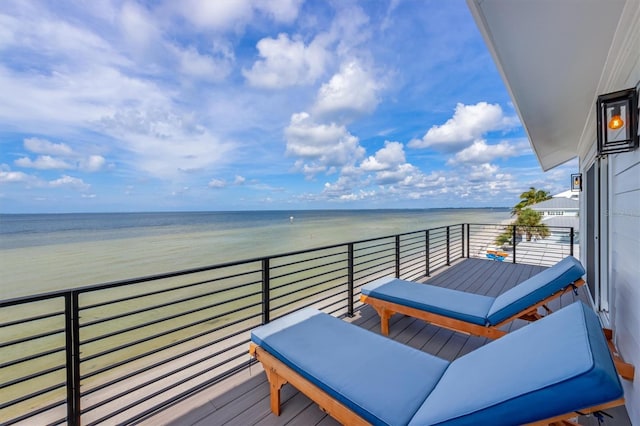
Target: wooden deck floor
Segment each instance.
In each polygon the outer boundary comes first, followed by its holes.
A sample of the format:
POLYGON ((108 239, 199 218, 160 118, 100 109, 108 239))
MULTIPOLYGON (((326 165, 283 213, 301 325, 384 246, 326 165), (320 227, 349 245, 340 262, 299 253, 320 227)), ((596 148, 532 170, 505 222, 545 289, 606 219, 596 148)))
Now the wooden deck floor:
MULTIPOLYGON (((161 424, 185 426, 234 425, 244 426, 251 425, 337 425, 338 423, 319 409, 317 405, 288 384, 281 389, 282 412, 279 417, 272 414, 269 407, 269 386, 261 366, 257 364, 190 398, 167 409, 142 424, 156 425, 161 424)), ((431 284, 484 295, 496 296, 544 269, 540 266, 505 263, 478 259, 465 259, 450 267, 445 268, 426 281, 431 284)), ((487 339, 458 333, 430 325, 423 321, 396 314, 390 321, 390 338, 448 360, 453 360, 487 343, 487 339)), ((372 308, 365 306, 358 310, 355 317, 344 319, 359 326, 379 333, 379 318, 372 308)), ((554 301, 549 307, 554 311, 577 300, 587 301, 586 289, 581 287, 577 296, 571 292, 554 301)), ((606 419, 605 425, 631 425, 624 407, 607 412, 615 417, 606 419)), ((593 417, 579 419, 583 425, 598 425, 598 421, 593 417)), ((514 329, 521 327, 526 322, 518 320, 507 327, 514 329)))

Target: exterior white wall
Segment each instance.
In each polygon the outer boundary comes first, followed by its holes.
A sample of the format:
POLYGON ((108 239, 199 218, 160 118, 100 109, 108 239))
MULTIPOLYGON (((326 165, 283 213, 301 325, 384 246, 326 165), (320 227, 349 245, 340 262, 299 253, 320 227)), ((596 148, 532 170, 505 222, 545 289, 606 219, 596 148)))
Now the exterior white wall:
MULTIPOLYGON (((608 216, 608 232, 605 243, 608 256, 607 276, 610 289, 609 310, 609 323, 615 334, 615 343, 623 359, 636 367, 636 374, 633 382, 622 380, 625 391, 626 408, 632 423, 640 425, 640 148, 632 152, 616 154, 608 157, 608 166, 607 211, 599 214, 608 216)), ((640 91, 640 37, 640 1, 627 1, 612 48, 613 53, 606 65, 596 95, 634 87, 640 91)), ((583 135, 585 141, 592 140, 591 144, 587 143, 579 151, 581 171, 585 177, 588 167, 593 163, 596 149, 595 126, 583 135)), ((585 226, 585 215, 580 215, 581 226, 585 226)), ((581 210, 586 208, 585 201, 581 198, 581 210)))
MULTIPOLYGON (((624 360, 633 364, 637 368, 633 383, 623 379, 627 411, 633 424, 640 424, 640 148, 632 152, 609 155, 607 213, 609 226, 607 238, 608 264, 608 280, 611 291, 609 305, 611 325, 615 334, 615 343, 624 360)), ((635 87, 640 90, 640 46, 640 27, 637 23, 640 18, 640 3, 630 2, 628 6, 628 14, 626 18, 637 21, 621 42, 623 52, 605 73, 608 83, 605 92, 635 87)), ((592 146, 590 152, 596 151, 592 146)))
POLYGON ((630 418, 636 423, 640 421, 640 149, 632 153, 618 154, 610 158, 609 178, 610 184, 609 215, 609 281, 612 291, 610 309, 612 326, 615 332, 616 345, 623 358, 636 366, 635 380, 632 384, 624 380, 626 404, 630 418))

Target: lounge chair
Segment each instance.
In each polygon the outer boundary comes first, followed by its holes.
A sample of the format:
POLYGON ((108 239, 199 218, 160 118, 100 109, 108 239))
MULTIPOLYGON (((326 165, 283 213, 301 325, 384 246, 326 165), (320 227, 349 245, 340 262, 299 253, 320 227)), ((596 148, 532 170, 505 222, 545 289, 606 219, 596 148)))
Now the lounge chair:
POLYGON ((288 382, 313 400, 326 412, 343 424, 426 425, 465 425, 488 424, 495 425, 548 424, 576 417, 576 412, 589 413, 624 404, 623 390, 596 314, 580 301, 571 305, 471 352, 451 362, 436 357, 310 308, 296 312, 253 330, 251 336, 250 353, 262 363, 270 385, 272 412, 280 415, 280 387, 288 382))
POLYGON ((585 283, 581 277, 586 273, 579 260, 569 256, 553 266, 535 275, 495 298, 426 284, 422 284, 389 277, 380 278, 362 287, 360 301, 374 307, 381 318, 381 331, 384 336, 389 334, 389 319, 394 313, 398 313, 422 319, 436 325, 464 333, 477 335, 495 339, 506 334, 502 326, 518 318, 532 321, 542 318, 537 309, 543 307, 550 313, 547 303, 568 291, 574 290, 585 283))

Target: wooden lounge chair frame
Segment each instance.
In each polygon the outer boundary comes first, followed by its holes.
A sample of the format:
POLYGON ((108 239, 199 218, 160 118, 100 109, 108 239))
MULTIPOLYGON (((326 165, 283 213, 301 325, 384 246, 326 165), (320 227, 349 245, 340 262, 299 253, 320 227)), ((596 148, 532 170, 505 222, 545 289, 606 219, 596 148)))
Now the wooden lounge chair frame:
MULTIPOLYGON (((325 412, 342 424, 351 425, 369 425, 369 423, 333 397, 283 363, 263 348, 254 343, 250 343, 249 354, 262 363, 270 386, 270 404, 271 410, 276 416, 280 416, 280 389, 284 384, 289 383, 317 404, 325 412)), ((555 425, 579 425, 571 420, 579 414, 583 415, 619 406, 624 404, 624 397, 605 404, 579 409, 580 413, 574 411, 542 421, 531 423, 530 426, 555 425)))
MULTIPOLYGON (((499 329, 504 325, 516 319, 522 319, 528 321, 534 321, 542 318, 537 309, 542 307, 548 315, 553 311, 546 305, 551 301, 585 284, 584 279, 578 279, 563 289, 549 296, 540 302, 493 326, 484 326, 441 315, 361 294, 360 298, 361 302, 371 305, 381 318, 381 334, 389 336, 389 320, 393 314, 397 313, 406 315, 426 321, 440 327, 449 329, 457 332, 496 339, 506 335, 506 331, 499 329)), ((613 331, 604 327, 604 332, 617 370, 621 377, 630 381, 634 380, 635 369, 633 365, 625 362, 619 354, 613 343, 613 331)))
POLYGON ((504 336, 507 332, 499 329, 504 325, 516 319, 523 319, 529 321, 534 321, 543 317, 538 312, 538 308, 543 307, 547 313, 553 312, 546 305, 551 301, 570 291, 572 291, 585 284, 584 279, 578 279, 564 288, 549 296, 543 300, 537 303, 493 326, 490 325, 484 326, 403 305, 387 301, 367 295, 361 294, 360 299, 361 302, 372 306, 377 312, 381 321, 381 333, 387 337, 389 333, 389 320, 393 314, 397 313, 406 315, 423 320, 438 326, 466 334, 470 334, 495 339, 504 336))
POLYGON ((627 380, 632 381, 634 380, 635 368, 633 364, 628 363, 623 360, 613 342, 613 331, 608 328, 603 328, 604 334, 607 340, 607 343, 613 359, 616 369, 621 377, 627 380))

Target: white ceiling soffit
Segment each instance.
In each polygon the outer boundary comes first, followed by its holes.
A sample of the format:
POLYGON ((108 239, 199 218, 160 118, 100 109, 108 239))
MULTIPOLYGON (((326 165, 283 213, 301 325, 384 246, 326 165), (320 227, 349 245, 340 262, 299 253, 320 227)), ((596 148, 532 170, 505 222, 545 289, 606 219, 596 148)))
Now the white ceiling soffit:
POLYGON ((548 170, 577 156, 579 142, 591 110, 595 108, 596 92, 626 0, 467 0, 468 5, 503 78, 533 148, 543 169, 548 170))

